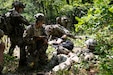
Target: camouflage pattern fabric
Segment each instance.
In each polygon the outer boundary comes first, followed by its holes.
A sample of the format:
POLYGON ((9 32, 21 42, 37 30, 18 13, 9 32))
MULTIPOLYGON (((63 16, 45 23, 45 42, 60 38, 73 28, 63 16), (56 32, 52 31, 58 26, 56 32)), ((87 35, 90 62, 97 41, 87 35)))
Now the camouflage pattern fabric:
POLYGON ((17 11, 13 9, 4 15, 6 15, 6 16, 10 18, 9 21, 10 19, 9 23, 10 21, 10 28, 11 28, 9 33, 8 34, 9 38, 10 36, 11 42, 11 48, 9 50, 9 54, 12 55, 13 53, 13 51, 16 45, 18 45, 20 47, 22 43, 23 38, 22 38, 24 30, 24 28, 23 24, 28 25, 29 25, 29 22, 24 18, 20 15, 21 14, 17 12, 17 11), (16 40, 16 38, 17 38, 17 39, 16 40), (16 41, 13 41, 14 40, 16 41), (21 41, 21 42, 20 43, 20 41, 21 41))
POLYGON ((11 46, 9 50, 9 55, 12 55, 15 47, 17 45, 19 48, 20 46, 20 54, 19 67, 22 66, 26 66, 26 58, 25 45, 23 39, 23 34, 25 27, 24 29, 24 25, 29 25, 29 22, 19 13, 14 9, 11 10, 4 15, 9 18, 9 21, 8 22, 10 23, 8 27, 10 28, 8 34, 9 38, 10 36, 11 46))
POLYGON ((52 71, 56 72, 57 71, 62 70, 66 69, 65 70, 69 68, 70 68, 73 63, 79 63, 83 61, 90 61, 94 59, 94 55, 93 52, 90 51, 93 51, 87 48, 88 47, 84 48, 77 48, 75 47, 72 51, 72 52, 68 50, 69 52, 65 54, 66 53, 63 53, 57 54, 57 51, 53 52, 53 55, 50 61, 49 65, 52 65, 49 67, 51 71, 52 68, 52 71))
POLYGON ((64 34, 69 35, 70 35, 70 33, 67 29, 62 26, 58 24, 54 24, 56 25, 46 25, 45 28, 45 32, 49 38, 50 35, 52 35, 52 39, 59 38, 61 38, 64 34))
POLYGON ((73 24, 71 23, 71 19, 66 16, 60 16, 62 17, 57 17, 56 19, 56 23, 59 24, 64 27, 70 31, 72 31, 74 28, 73 24))
MULTIPOLYGON (((60 54, 60 57, 58 58, 59 55, 56 56, 57 60, 59 60, 60 63, 55 66, 52 69, 55 72, 60 70, 66 70, 66 69, 70 68, 73 63, 79 63, 83 61, 90 61, 94 59, 94 54, 92 52, 90 52, 90 50, 86 48, 82 48, 82 49, 78 50, 76 52, 72 53, 72 52, 68 53, 68 55, 65 55, 65 54, 60 54), (63 56, 67 56, 67 58, 63 56), (65 58, 66 58, 66 59, 65 58), (64 60, 65 59, 65 60, 64 60), (61 62, 60 61, 61 61, 61 62), (63 61, 63 62, 62 62, 63 61)), ((52 60, 52 62, 55 61, 56 59, 55 60, 52 60)), ((56 64, 54 63, 54 64, 56 64)), ((55 57, 54 57, 55 58, 55 57)))
POLYGON ((29 55, 27 55, 31 57, 35 59, 30 59, 28 56, 28 60, 32 62, 28 62, 30 63, 34 62, 34 65, 32 65, 34 69, 34 66, 36 68, 47 63, 47 58, 46 51, 48 46, 47 42, 47 38, 46 37, 44 34, 43 27, 42 27, 38 29, 35 28, 35 25, 30 25, 30 27, 29 25, 27 29, 24 33, 23 36, 27 46, 27 50, 29 55))
POLYGON ((17 12, 17 11, 13 9, 11 10, 7 13, 6 14, 7 17, 10 17, 9 21, 10 19, 10 24, 12 27, 11 26, 12 30, 11 28, 11 34, 8 35, 12 36, 15 35, 15 36, 19 37, 17 36, 22 37, 24 29, 24 25, 22 24, 29 25, 29 23, 25 18, 20 15, 21 14, 17 12), (13 33, 13 34, 12 35, 12 33, 13 33))

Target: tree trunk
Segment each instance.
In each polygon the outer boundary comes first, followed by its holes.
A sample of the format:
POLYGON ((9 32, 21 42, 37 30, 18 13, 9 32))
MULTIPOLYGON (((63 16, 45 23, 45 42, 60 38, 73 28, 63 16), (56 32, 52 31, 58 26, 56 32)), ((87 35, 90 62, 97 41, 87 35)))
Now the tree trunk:
POLYGON ((69 4, 70 4, 69 0, 66 0, 66 3, 69 4))

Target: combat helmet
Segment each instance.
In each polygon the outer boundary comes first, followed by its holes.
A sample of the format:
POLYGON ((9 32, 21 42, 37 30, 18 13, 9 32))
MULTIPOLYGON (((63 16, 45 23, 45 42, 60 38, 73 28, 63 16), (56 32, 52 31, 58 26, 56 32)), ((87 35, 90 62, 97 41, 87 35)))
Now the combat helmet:
POLYGON ((56 19, 56 23, 61 24, 61 17, 57 17, 56 19))
POLYGON ((66 24, 70 21, 68 17, 66 16, 62 16, 61 19, 61 23, 63 23, 65 25, 66 24))
POLYGON ((25 6, 22 2, 18 1, 14 1, 12 4, 12 7, 18 7, 25 8, 25 6))
POLYGON ((92 39, 89 39, 85 41, 85 44, 88 46, 95 46, 97 44, 96 40, 92 39))
POLYGON ((39 20, 44 20, 44 18, 45 18, 43 13, 36 13, 38 14, 34 15, 35 18, 39 20))

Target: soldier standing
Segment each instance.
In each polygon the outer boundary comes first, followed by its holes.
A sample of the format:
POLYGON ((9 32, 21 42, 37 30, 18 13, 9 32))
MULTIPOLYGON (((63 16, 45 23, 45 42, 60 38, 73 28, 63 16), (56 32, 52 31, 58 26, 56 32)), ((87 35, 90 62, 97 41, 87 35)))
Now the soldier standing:
POLYGON ((12 5, 13 9, 9 11, 9 12, 5 14, 8 18, 9 16, 10 28, 10 32, 8 32, 8 36, 10 37, 11 45, 10 49, 9 50, 9 55, 12 55, 13 53, 13 51, 16 45, 19 47, 20 47, 20 55, 19 68, 21 65, 21 67, 26 65, 26 64, 25 60, 26 62, 25 58, 26 60, 25 55, 25 50, 22 49, 24 49, 23 45, 24 47, 23 38, 23 34, 25 27, 24 29, 24 24, 27 25, 29 25, 29 23, 21 14, 21 13, 25 7, 25 6, 22 2, 18 1, 16 1, 12 3, 12 5))
POLYGON ((5 45, 2 41, 2 38, 4 34, 4 33, 0 28, 0 75, 2 74, 3 64, 3 55, 5 47, 5 45))
POLYGON ((43 25, 44 21, 44 17, 45 19, 44 14, 40 13, 36 14, 35 17, 36 19, 35 24, 28 26, 28 27, 24 33, 23 36, 26 42, 28 54, 28 66, 30 66, 30 67, 35 69, 39 69, 47 63, 47 58, 46 51, 48 47, 47 40, 46 36, 44 32, 44 23, 43 25))

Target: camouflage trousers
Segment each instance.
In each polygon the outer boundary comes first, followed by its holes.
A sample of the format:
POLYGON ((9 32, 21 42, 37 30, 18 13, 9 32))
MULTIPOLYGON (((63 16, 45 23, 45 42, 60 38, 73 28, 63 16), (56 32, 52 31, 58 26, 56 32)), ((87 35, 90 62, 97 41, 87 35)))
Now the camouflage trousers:
POLYGON ((23 38, 22 37, 10 36, 11 46, 9 50, 9 55, 12 55, 13 53, 13 51, 16 46, 16 45, 21 48, 23 45, 23 38))
POLYGON ((26 56, 25 45, 22 37, 10 36, 11 46, 9 50, 9 55, 12 55, 15 47, 16 47, 16 44, 20 49, 20 54, 19 67, 22 67, 27 65, 26 61, 27 63, 26 56))
POLYGON ((75 54, 70 52, 67 56, 66 58, 64 55, 59 56, 62 58, 58 59, 63 62, 61 62, 57 65, 52 68, 52 71, 56 72, 57 71, 67 69, 69 69, 73 63, 80 63, 80 61, 79 57, 75 54), (64 60, 66 61, 63 61, 64 60))
POLYGON ((46 56, 46 51, 48 47, 48 44, 46 43, 44 43, 40 41, 37 41, 31 44, 27 45, 27 52, 28 66, 30 66, 32 68, 37 69, 38 67, 42 67, 43 66, 47 63, 48 59, 47 54, 46 56))
POLYGON ((53 52, 53 55, 46 67, 46 69, 51 70, 53 69, 51 68, 53 68, 61 63, 66 61, 68 58, 68 56, 64 54, 58 54, 57 56, 55 52, 55 56, 53 52))

